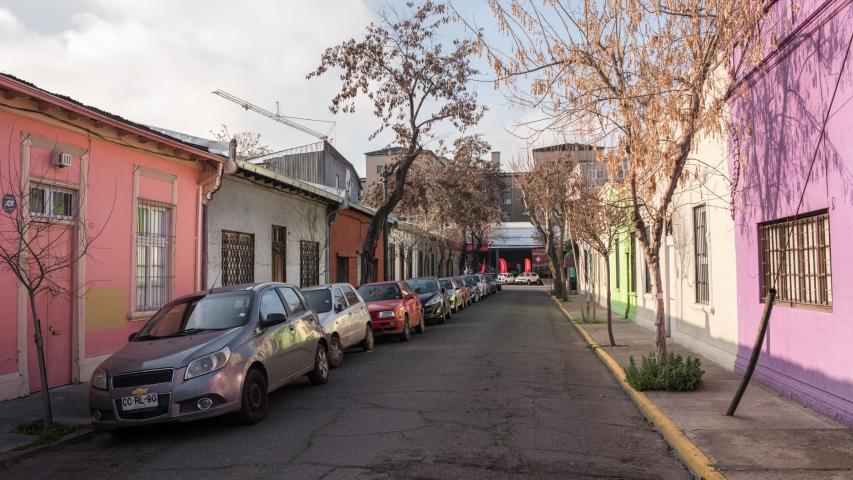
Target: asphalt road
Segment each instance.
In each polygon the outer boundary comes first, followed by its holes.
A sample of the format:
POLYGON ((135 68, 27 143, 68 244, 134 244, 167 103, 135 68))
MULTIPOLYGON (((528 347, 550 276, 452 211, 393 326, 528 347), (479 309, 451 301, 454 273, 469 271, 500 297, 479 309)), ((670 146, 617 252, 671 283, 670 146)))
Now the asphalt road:
POLYGON ((217 479, 252 478, 395 479, 613 478, 684 479, 690 476, 605 369, 568 324, 540 287, 511 287, 455 316, 446 325, 432 326, 406 344, 393 339, 378 342, 375 353, 347 353, 342 367, 333 371, 329 384, 313 388, 305 379, 273 393, 269 417, 256 426, 236 426, 223 419, 153 429, 122 440, 106 434, 32 458, 0 472, 2 479, 217 479))

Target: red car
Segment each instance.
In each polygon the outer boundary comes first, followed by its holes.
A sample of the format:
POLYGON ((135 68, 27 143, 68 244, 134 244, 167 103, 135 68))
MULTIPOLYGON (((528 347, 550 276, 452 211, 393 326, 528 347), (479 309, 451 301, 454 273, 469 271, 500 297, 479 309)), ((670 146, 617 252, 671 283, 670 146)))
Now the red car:
POLYGON ((423 317, 423 308, 417 295, 410 291, 403 282, 392 281, 363 284, 357 290, 367 303, 371 318, 372 329, 375 335, 385 335, 398 334, 401 341, 408 341, 411 336, 411 329, 414 328, 416 332, 421 333, 425 332, 425 323, 423 317))

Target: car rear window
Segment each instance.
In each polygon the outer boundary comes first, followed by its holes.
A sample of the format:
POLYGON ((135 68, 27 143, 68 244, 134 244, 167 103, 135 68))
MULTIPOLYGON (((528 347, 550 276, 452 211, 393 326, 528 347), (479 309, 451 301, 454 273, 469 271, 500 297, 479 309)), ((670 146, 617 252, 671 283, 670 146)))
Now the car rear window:
POLYGON ((325 288, 324 289, 310 290, 303 291, 303 294, 308 302, 312 310, 318 313, 324 313, 329 312, 332 308, 331 292, 325 288))
POLYGON ((398 299, 402 299, 401 289, 396 284, 391 283, 387 284, 364 285, 358 288, 359 294, 367 301, 397 300, 398 299))

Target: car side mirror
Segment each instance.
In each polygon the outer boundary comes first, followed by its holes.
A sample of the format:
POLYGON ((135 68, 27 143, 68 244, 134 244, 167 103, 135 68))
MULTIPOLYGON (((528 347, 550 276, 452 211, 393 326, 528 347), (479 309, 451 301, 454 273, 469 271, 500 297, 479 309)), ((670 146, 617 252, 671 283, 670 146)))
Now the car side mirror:
POLYGON ((137 337, 138 333, 139 332, 132 332, 128 337, 128 342, 130 342, 132 341, 137 337))
POLYGON ((446 288, 442 287, 441 289, 441 293, 444 294, 448 293, 447 292, 446 288))
POLYGON ((279 313, 269 313, 266 317, 261 323, 263 327, 266 327, 286 322, 287 318, 285 314, 279 313))
POLYGON ((334 309, 335 312, 338 313, 342 312, 344 309, 344 308, 343 304, 337 303, 339 304, 335 304, 334 309))

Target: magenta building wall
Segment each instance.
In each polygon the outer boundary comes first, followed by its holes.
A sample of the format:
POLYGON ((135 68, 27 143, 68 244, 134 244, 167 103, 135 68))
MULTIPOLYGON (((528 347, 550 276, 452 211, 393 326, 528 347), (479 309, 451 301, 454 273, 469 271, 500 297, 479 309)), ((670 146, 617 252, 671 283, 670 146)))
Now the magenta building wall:
POLYGON ((853 424, 853 297, 849 282, 853 275, 853 102, 853 57, 841 71, 853 30, 853 3, 848 0, 809 1, 799 2, 779 1, 770 4, 766 26, 775 33, 775 43, 761 65, 739 80, 750 86, 745 96, 740 89, 730 104, 732 122, 729 164, 734 184, 732 213, 736 223, 739 347, 736 368, 743 369, 750 354, 762 313, 761 292, 761 250, 758 234, 759 223, 795 215, 802 194, 800 213, 828 210, 830 227, 832 294, 831 310, 775 305, 755 378, 819 411, 853 424), (823 138, 819 133, 829 110, 830 115, 823 138), (837 84, 836 100, 829 106, 837 84))

